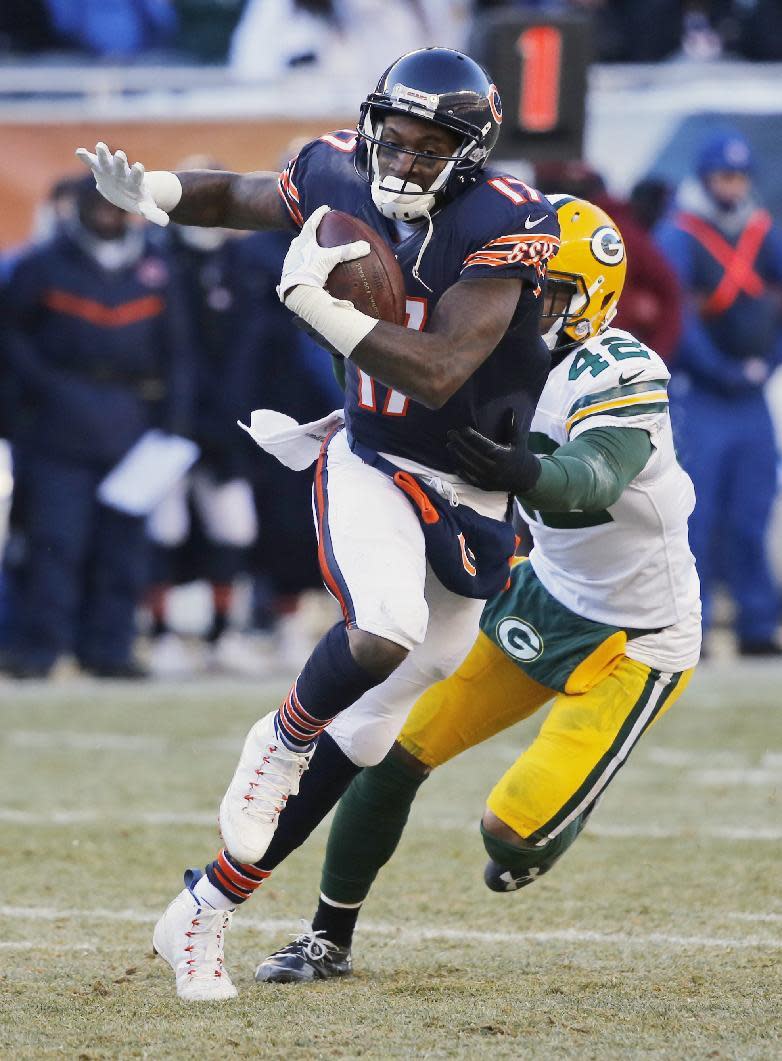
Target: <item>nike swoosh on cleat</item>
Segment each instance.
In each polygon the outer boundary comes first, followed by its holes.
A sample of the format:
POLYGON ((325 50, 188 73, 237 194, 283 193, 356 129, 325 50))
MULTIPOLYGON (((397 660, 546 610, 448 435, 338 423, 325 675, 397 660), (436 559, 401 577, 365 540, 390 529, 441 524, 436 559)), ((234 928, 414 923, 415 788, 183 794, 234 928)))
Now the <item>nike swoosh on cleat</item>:
POLYGON ((525 221, 524 225, 525 229, 531 229, 535 227, 547 219, 544 217, 539 218, 533 221, 529 215, 525 221))
POLYGON ((622 374, 620 374, 619 381, 619 385, 625 385, 630 383, 641 375, 642 375, 645 370, 642 369, 626 377, 622 374))

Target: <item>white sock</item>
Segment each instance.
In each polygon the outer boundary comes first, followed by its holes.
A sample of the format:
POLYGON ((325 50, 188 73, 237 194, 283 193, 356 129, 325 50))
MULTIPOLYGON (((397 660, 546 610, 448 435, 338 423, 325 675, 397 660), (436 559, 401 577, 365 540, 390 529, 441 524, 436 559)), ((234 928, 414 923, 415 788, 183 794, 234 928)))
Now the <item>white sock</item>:
POLYGON ((193 894, 199 901, 216 910, 222 910, 231 911, 235 909, 235 903, 221 892, 209 881, 208 877, 204 874, 199 879, 192 889, 193 894))

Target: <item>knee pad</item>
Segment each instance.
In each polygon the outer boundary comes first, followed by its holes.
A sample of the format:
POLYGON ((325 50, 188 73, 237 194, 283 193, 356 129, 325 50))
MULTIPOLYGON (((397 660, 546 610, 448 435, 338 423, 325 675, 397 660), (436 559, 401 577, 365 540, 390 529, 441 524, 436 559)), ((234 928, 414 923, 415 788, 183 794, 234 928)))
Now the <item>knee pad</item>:
POLYGON ((358 718, 348 708, 330 724, 327 731, 343 753, 358 767, 365 768, 376 766, 385 758, 395 741, 400 727, 400 719, 392 717, 358 718))
POLYGON ((484 871, 484 881, 491 890, 498 892, 506 892, 518 890, 530 884, 538 877, 548 872, 574 841, 582 829, 589 814, 588 810, 574 820, 555 838, 540 846, 519 847, 492 835, 481 825, 481 832, 485 848, 490 857, 484 871))

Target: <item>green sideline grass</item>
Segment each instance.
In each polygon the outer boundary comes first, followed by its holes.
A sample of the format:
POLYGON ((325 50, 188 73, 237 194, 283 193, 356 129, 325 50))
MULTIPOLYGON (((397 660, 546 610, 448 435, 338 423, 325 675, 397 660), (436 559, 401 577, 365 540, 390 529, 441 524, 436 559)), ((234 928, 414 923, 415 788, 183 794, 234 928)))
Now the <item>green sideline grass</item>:
POLYGON ((496 896, 482 886, 483 849, 476 828, 486 791, 534 730, 534 719, 444 768, 424 786, 403 846, 378 881, 356 940, 354 979, 302 988, 253 985, 254 964, 296 930, 297 918, 313 913, 325 829, 283 866, 236 918, 227 942, 227 960, 241 997, 220 1007, 178 1003, 169 967, 150 957, 151 925, 181 884, 182 869, 208 860, 216 849, 216 808, 248 725, 285 690, 224 684, 128 687, 110 684, 0 685, 0 1057, 7 1058, 487 1058, 775 1058, 782 1055, 779 972, 782 949, 780 880, 782 749, 781 670, 772 667, 712 665, 696 676, 689 691, 643 742, 611 788, 578 844, 548 877, 516 895, 496 896))

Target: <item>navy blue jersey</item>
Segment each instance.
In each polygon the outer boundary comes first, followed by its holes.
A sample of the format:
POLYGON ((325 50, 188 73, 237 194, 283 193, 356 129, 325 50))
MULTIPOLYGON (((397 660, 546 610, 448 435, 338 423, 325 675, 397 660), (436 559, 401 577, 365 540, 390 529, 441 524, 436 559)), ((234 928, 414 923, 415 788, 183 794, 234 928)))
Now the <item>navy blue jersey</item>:
POLYGON ((280 175, 279 191, 293 221, 299 226, 319 207, 325 204, 364 220, 392 246, 403 272, 407 297, 407 327, 424 330, 440 297, 461 278, 509 277, 523 280, 523 290, 510 326, 494 351, 442 408, 433 411, 387 387, 348 361, 345 409, 349 435, 372 449, 401 456, 442 471, 456 470, 445 445, 447 430, 471 426, 496 439, 510 408, 515 411, 517 425, 528 427, 548 372, 549 353, 537 334, 541 307, 541 286, 547 262, 559 248, 559 226, 554 210, 542 194, 510 176, 489 169, 481 172, 473 184, 434 213, 434 234, 421 259, 417 277, 412 273, 427 231, 425 222, 400 243, 395 243, 393 223, 384 218, 373 204, 369 184, 358 175, 353 164, 358 139, 352 131, 341 130, 309 143, 280 175))

